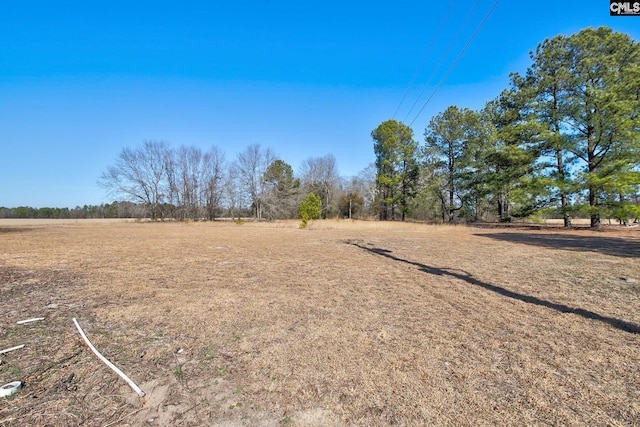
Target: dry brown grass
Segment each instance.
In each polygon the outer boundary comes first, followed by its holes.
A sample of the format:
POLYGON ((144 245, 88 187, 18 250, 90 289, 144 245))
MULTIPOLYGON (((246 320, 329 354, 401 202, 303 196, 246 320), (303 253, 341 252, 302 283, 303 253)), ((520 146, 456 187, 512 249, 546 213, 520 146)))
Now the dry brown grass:
POLYGON ((597 425, 630 426, 640 424, 640 229, 607 228, 603 231, 522 228, 476 228, 320 220, 304 231, 294 222, 236 225, 232 223, 148 223, 0 224, 0 348, 26 343, 26 348, 0 356, 0 384, 22 378, 27 385, 18 395, 0 401, 0 425, 360 425, 597 425), (76 317, 95 346, 148 393, 144 401, 88 351, 71 322, 76 317), (44 316, 46 321, 16 326, 16 320, 44 316))

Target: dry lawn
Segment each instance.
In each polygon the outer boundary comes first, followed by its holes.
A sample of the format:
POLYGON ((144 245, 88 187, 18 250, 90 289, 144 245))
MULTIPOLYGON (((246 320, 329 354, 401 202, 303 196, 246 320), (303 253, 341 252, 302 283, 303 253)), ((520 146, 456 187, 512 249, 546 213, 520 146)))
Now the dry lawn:
POLYGON ((113 222, 21 223, 0 222, 0 350, 20 344, 25 348, 0 355, 0 384, 20 379, 27 384, 17 395, 0 399, 0 425, 82 425, 363 426, 392 425, 479 426, 499 425, 640 426, 640 229, 606 228, 600 231, 531 227, 474 228, 342 221, 315 222, 308 230, 298 230, 296 222, 236 225, 232 223, 133 223, 113 222), (148 394, 142 399, 89 351, 71 321, 75 316, 94 345, 148 394), (17 326, 16 321, 41 316, 46 320, 17 326))

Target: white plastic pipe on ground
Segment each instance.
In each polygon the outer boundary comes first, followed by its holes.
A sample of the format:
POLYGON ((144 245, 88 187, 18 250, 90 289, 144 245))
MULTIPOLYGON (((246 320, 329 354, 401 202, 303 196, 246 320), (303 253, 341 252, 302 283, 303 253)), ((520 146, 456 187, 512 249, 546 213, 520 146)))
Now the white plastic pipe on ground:
POLYGON ((103 356, 91 343, 86 336, 76 319, 77 318, 72 318, 73 321, 84 341, 97 357, 128 383, 129 386, 141 397, 145 397, 145 392, 139 388, 136 384, 119 369, 103 356))
POLYGON ((0 354, 8 353, 9 352, 23 348, 25 345, 23 344, 21 345, 20 345, 13 347, 2 350, 0 350, 0 354))
POLYGON ((24 324, 33 322, 38 321, 44 320, 46 318, 41 317, 39 318, 34 318, 18 321, 16 323, 21 325, 24 324))

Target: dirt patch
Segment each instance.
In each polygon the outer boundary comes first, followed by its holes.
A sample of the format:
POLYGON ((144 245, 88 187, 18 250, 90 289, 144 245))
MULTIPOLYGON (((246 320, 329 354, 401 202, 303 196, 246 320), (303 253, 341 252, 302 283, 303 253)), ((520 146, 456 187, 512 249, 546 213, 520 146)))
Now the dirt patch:
POLYGON ((226 223, 104 223, 33 226, 27 234, 14 225, 0 235, 0 290, 4 304, 0 309, 0 349, 25 343, 25 348, 1 355, 0 384, 22 379, 27 385, 17 395, 0 400, 0 425, 345 425, 640 425, 640 311, 640 264, 637 253, 639 230, 614 228, 597 232, 587 231, 500 229, 328 221, 313 223, 309 230, 299 230, 295 222, 238 225, 226 223), (143 400, 89 351, 70 320, 76 317, 95 346, 147 393, 143 400), (16 321, 35 317, 46 319, 19 326, 16 321))

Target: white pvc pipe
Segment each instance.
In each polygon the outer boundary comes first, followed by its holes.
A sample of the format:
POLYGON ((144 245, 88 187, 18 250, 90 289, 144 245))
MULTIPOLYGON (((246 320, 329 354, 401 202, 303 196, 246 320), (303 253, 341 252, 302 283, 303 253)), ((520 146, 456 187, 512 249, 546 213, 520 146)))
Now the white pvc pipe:
POLYGON ((76 319, 77 318, 72 318, 73 321, 79 332, 86 343, 96 356, 102 361, 123 379, 127 382, 130 387, 141 397, 145 396, 145 392, 140 389, 136 384, 119 369, 108 360, 93 346, 84 333, 76 319))
POLYGON ((0 354, 6 353, 12 351, 23 348, 26 345, 22 344, 17 346, 5 349, 0 351, 0 354))
POLYGON ((22 324, 30 323, 32 322, 44 320, 46 318, 33 318, 29 319, 18 321, 16 323, 21 325, 22 324))

